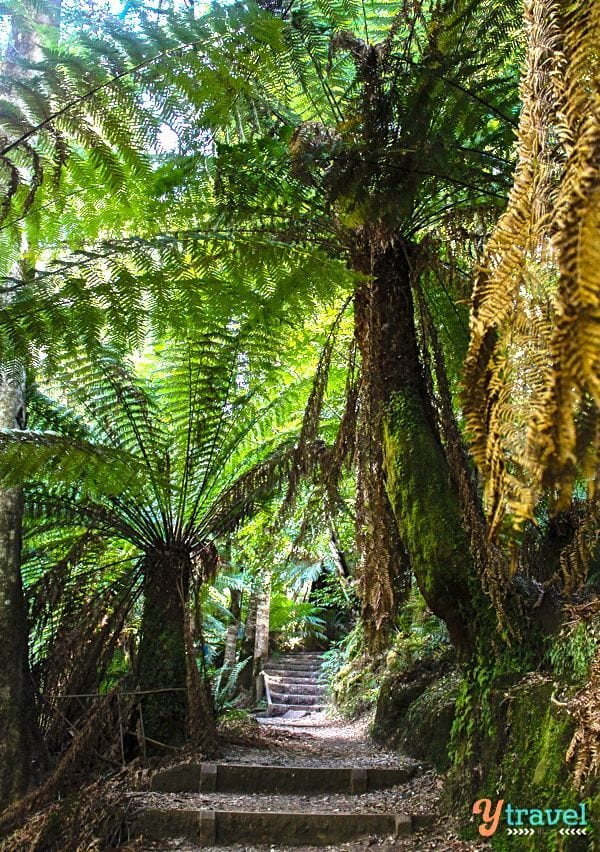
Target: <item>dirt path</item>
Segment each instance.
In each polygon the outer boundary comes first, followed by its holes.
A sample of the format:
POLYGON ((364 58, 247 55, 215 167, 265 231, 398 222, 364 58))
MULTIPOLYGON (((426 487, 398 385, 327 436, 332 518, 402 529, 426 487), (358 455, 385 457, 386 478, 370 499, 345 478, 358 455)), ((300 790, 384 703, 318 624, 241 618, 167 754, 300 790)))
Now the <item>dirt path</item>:
MULTIPOLYGON (((287 725, 282 719, 275 722, 265 721, 253 728, 233 729, 226 730, 224 748, 218 762, 289 766, 413 767, 418 771, 411 780, 390 789, 360 795, 336 794, 303 796, 251 794, 193 793, 166 794, 149 792, 134 794, 135 806, 190 809, 213 809, 226 808, 238 810, 354 812, 435 813, 440 815, 436 824, 406 838, 368 837, 334 846, 279 846, 275 838, 271 845, 239 845, 226 847, 230 852, 316 852, 320 850, 351 852, 370 849, 393 850, 434 850, 440 852, 485 849, 484 844, 464 842, 458 838, 455 821, 440 812, 440 799, 444 780, 432 770, 421 766, 411 759, 378 746, 368 736, 368 719, 352 722, 322 713, 316 713, 287 725)), ((149 850, 183 850, 195 852, 201 848, 184 841, 177 840, 142 847, 149 850)), ((201 847, 214 852, 225 847, 201 847)))

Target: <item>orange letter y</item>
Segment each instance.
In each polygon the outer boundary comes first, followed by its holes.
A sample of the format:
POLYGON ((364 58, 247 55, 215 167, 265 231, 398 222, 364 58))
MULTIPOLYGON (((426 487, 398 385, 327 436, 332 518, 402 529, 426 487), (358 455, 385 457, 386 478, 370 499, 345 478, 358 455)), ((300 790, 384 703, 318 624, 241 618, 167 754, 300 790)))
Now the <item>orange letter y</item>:
POLYGON ((491 812, 492 802, 490 799, 482 799, 475 802, 472 809, 472 814, 482 814, 483 820, 483 824, 479 826, 479 833, 484 837, 490 837, 496 832, 505 800, 499 800, 493 813, 491 812))

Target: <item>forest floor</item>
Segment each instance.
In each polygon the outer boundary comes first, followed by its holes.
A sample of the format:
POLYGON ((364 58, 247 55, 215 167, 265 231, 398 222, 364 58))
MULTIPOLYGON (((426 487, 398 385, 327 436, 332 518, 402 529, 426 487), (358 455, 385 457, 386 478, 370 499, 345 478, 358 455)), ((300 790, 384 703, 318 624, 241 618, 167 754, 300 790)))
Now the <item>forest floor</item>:
MULTIPOLYGON (((439 815, 436 824, 404 838, 366 836, 356 841, 330 846, 239 845, 226 847, 231 852, 315 852, 319 850, 350 852, 372 849, 389 850, 434 850, 438 852, 456 852, 489 848, 484 845, 459 839, 456 819, 443 812, 441 801, 444 779, 435 772, 396 752, 387 750, 374 743, 368 735, 369 718, 351 722, 329 714, 315 713, 289 724, 282 720, 270 720, 259 725, 227 728, 223 731, 223 750, 218 759, 220 763, 245 763, 294 767, 371 766, 399 767, 414 766, 417 772, 409 781, 392 788, 356 796, 341 794, 292 796, 286 795, 203 793, 176 794, 136 791, 131 793, 130 804, 133 812, 143 807, 227 810, 360 812, 424 813, 439 815)), ((195 852, 201 848, 184 841, 172 840, 135 847, 146 850, 183 850, 195 852)), ((201 847, 207 852, 225 847, 201 847)))

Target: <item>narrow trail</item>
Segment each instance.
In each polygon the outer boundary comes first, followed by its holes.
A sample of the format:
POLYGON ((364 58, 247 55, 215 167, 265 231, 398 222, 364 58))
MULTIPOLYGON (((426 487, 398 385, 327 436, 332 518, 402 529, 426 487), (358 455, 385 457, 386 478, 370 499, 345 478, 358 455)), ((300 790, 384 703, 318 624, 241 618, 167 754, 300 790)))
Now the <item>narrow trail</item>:
POLYGON ((253 733, 227 733, 218 764, 181 764, 155 774, 149 791, 131 793, 133 807, 145 836, 144 850, 229 850, 233 852, 344 850, 351 852, 375 848, 385 850, 431 850, 452 852, 487 848, 480 844, 458 840, 454 821, 439 812, 443 780, 432 770, 407 757, 379 746, 368 737, 368 719, 351 722, 338 717, 318 699, 313 707, 297 703, 285 708, 281 697, 290 693, 280 691, 268 705, 275 704, 274 715, 260 717, 253 733))

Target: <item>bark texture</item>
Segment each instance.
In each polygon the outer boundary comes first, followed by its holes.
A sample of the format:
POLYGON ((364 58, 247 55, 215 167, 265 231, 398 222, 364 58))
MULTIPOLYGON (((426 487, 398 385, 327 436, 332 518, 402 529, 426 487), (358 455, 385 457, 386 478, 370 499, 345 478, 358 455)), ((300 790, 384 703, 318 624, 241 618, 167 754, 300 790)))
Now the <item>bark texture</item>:
POLYGON ((382 246, 364 248, 360 270, 373 276, 359 294, 359 322, 357 334, 363 360, 378 377, 382 425, 382 481, 397 523, 399 538, 406 550, 419 587, 429 607, 446 623, 453 643, 465 654, 474 647, 473 624, 473 567, 469 537, 462 525, 458 494, 437 429, 417 340, 411 284, 411 254, 416 250, 399 239, 395 242, 388 241, 382 246))
POLYGON ((231 622, 228 626, 226 636, 224 655, 224 665, 230 667, 235 665, 237 657, 237 644, 241 611, 241 590, 237 589, 230 589, 230 609, 232 617, 231 622))
POLYGON ((262 587, 257 598, 254 656, 254 666, 255 674, 258 674, 262 669, 269 656, 269 628, 271 597, 271 572, 265 572, 262 579, 262 587))
MULTIPOLYGON (((240 660, 253 660, 256 628, 256 622, 258 595, 254 589, 249 595, 247 613, 244 628, 244 635, 240 655, 240 660)), ((241 687, 247 690, 253 689, 253 665, 246 665, 241 672, 238 681, 241 687)))
POLYGON ((187 701, 186 690, 187 678, 185 640, 184 634, 186 613, 185 606, 189 581, 189 560, 167 552, 147 555, 145 566, 144 601, 138 662, 138 679, 141 692, 141 706, 145 736, 149 739, 172 746, 182 745, 187 735, 187 701))
MULTIPOLYGON (((357 469, 357 491, 356 536, 359 560, 355 570, 357 594, 361 603, 361 617, 368 645, 373 652, 381 651, 385 646, 389 631, 393 629, 399 606, 406 599, 410 586, 410 567, 408 555, 400 534, 386 489, 383 468, 383 413, 387 391, 384 380, 383 365, 387 357, 386 347, 394 337, 394 330, 384 324, 388 321, 380 314, 377 302, 381 288, 376 279, 359 286, 355 294, 355 336, 361 356, 361 378, 358 400, 357 443, 356 453, 357 469)), ((354 266, 362 273, 371 275, 371 247, 361 244, 354 258, 354 266)))
MULTIPOLYGON (((23 499, 21 489, 0 489, 0 767, 0 807, 23 795, 34 782, 38 781, 44 762, 44 752, 38 727, 34 688, 28 663, 28 623, 20 570, 21 532, 23 509, 23 499)), ((25 426, 24 382, 24 371, 17 367, 0 370, 0 427, 14 429, 25 426)))

